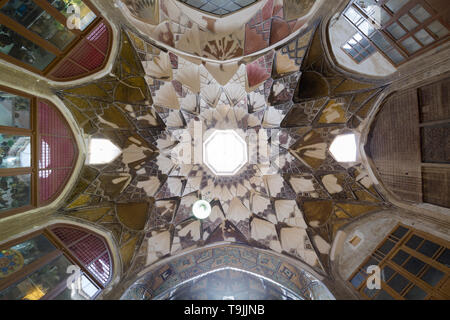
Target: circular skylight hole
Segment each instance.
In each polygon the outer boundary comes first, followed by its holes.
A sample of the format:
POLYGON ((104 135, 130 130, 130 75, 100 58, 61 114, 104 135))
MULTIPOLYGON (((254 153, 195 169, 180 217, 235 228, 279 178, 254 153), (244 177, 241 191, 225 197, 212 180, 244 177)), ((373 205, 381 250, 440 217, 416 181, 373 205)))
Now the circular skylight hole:
POLYGON ((208 217, 210 215, 211 211, 211 208, 210 203, 204 200, 197 200, 193 205, 193 210, 192 208, 193 214, 194 216, 199 219, 204 219, 208 217))

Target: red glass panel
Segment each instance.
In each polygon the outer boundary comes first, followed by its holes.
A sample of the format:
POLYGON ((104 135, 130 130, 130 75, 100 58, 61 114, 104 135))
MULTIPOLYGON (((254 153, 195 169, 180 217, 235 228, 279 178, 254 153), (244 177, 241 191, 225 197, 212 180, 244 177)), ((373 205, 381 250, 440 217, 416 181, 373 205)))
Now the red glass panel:
POLYGON ((97 48, 106 55, 109 45, 109 35, 108 30, 105 24, 104 23, 100 23, 87 37, 88 40, 97 48))
POLYGON ((67 56, 51 74, 52 77, 63 80, 65 79, 87 75, 101 67, 105 61, 110 42, 109 35, 109 30, 104 22, 100 22, 86 37, 71 50, 67 56))
POLYGON ((63 227, 57 227, 52 229, 52 231, 66 246, 70 246, 73 243, 79 240, 85 236, 87 235, 87 233, 81 230, 73 228, 63 227))
POLYGON ((63 60, 59 67, 52 73, 52 76, 58 79, 62 79, 75 77, 83 74, 85 71, 84 69, 78 66, 67 59, 66 59, 64 60, 63 60))
POLYGON ((91 45, 90 45, 88 40, 84 39, 81 43, 70 55, 70 57, 72 60, 90 71, 93 71, 101 66, 105 58, 105 56, 96 49, 91 45))
POLYGON ((57 194, 61 190, 68 179, 72 171, 77 150, 73 136, 67 123, 56 109, 47 103, 40 101, 38 107, 39 126, 38 131, 40 136, 39 141, 39 159, 38 168, 39 190, 38 188, 40 202, 44 202, 49 200, 57 194))
POLYGON ((58 112, 55 112, 54 108, 48 104, 40 101, 39 106, 39 130, 41 134, 48 134, 60 136, 65 137, 71 137, 71 133, 65 121, 61 117, 58 112))
POLYGON ((100 237, 82 230, 77 229, 64 226, 65 227, 57 227, 50 229, 66 246, 91 273, 94 276, 103 284, 105 284, 110 280, 112 266, 111 265, 110 253, 104 240, 100 237))
POLYGON ((88 265, 101 256, 105 250, 103 242, 101 239, 93 235, 89 235, 88 237, 77 243, 68 248, 82 261, 84 265, 88 265))

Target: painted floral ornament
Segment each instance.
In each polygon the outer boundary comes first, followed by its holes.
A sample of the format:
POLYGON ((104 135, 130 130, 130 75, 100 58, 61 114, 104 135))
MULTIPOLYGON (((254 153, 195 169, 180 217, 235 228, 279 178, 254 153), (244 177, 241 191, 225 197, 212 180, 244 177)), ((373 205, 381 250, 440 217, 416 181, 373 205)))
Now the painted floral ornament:
POLYGON ((22 268, 24 264, 24 260, 22 254, 18 251, 10 249, 6 249, 8 250, 2 250, 0 253, 0 278, 5 278, 22 268))

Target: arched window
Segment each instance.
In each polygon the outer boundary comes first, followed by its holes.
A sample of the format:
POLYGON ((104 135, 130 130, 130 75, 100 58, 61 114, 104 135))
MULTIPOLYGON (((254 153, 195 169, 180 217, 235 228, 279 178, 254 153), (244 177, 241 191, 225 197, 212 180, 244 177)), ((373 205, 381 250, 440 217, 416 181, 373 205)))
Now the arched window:
POLYGON ((37 300, 41 299, 72 300, 87 300, 96 298, 110 281, 112 274, 112 263, 110 250, 105 240, 99 236, 87 230, 69 225, 55 225, 43 230, 33 233, 9 243, 0 246, 0 300, 37 300))
POLYGON ((111 38, 110 28, 93 5, 87 0, 0 0, 0 58, 57 81, 76 79, 100 70, 104 67, 110 50, 111 38))
POLYGON ((58 110, 48 101, 0 86, 0 218, 6 216, 48 204, 58 196, 70 177, 77 158, 78 152, 74 137, 68 124, 58 110))
POLYGON ((450 243, 442 239, 403 224, 398 224, 381 242, 375 249, 351 275, 348 280, 364 299, 379 300, 448 300, 450 296, 450 279, 449 275, 450 259, 450 243), (372 272, 368 272, 368 267, 378 266, 380 270, 381 282, 381 288, 375 288, 371 289, 366 286, 368 278, 372 272))
POLYGON ((433 1, 411 0, 370 0, 366 1, 352 1, 344 13, 344 18, 356 28, 359 32, 361 43, 354 41, 352 46, 348 45, 342 49, 358 63, 369 53, 377 48, 379 52, 393 63, 393 65, 398 66, 419 56, 424 53, 445 43, 449 38, 449 13, 447 9, 448 3, 442 0, 433 1), (362 50, 364 46, 371 50, 362 50))

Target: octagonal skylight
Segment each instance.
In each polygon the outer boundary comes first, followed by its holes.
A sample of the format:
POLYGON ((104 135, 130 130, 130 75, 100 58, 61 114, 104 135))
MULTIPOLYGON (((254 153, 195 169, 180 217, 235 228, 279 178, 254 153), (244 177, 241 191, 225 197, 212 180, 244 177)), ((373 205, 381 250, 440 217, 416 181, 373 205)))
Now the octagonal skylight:
POLYGON ((213 173, 219 176, 236 174, 248 161, 247 146, 246 142, 233 130, 217 130, 204 142, 203 149, 203 161, 213 173))
POLYGON ((330 151, 336 161, 341 162, 352 162, 356 161, 357 155, 356 138, 354 133, 339 135, 335 138, 330 146, 330 151))

